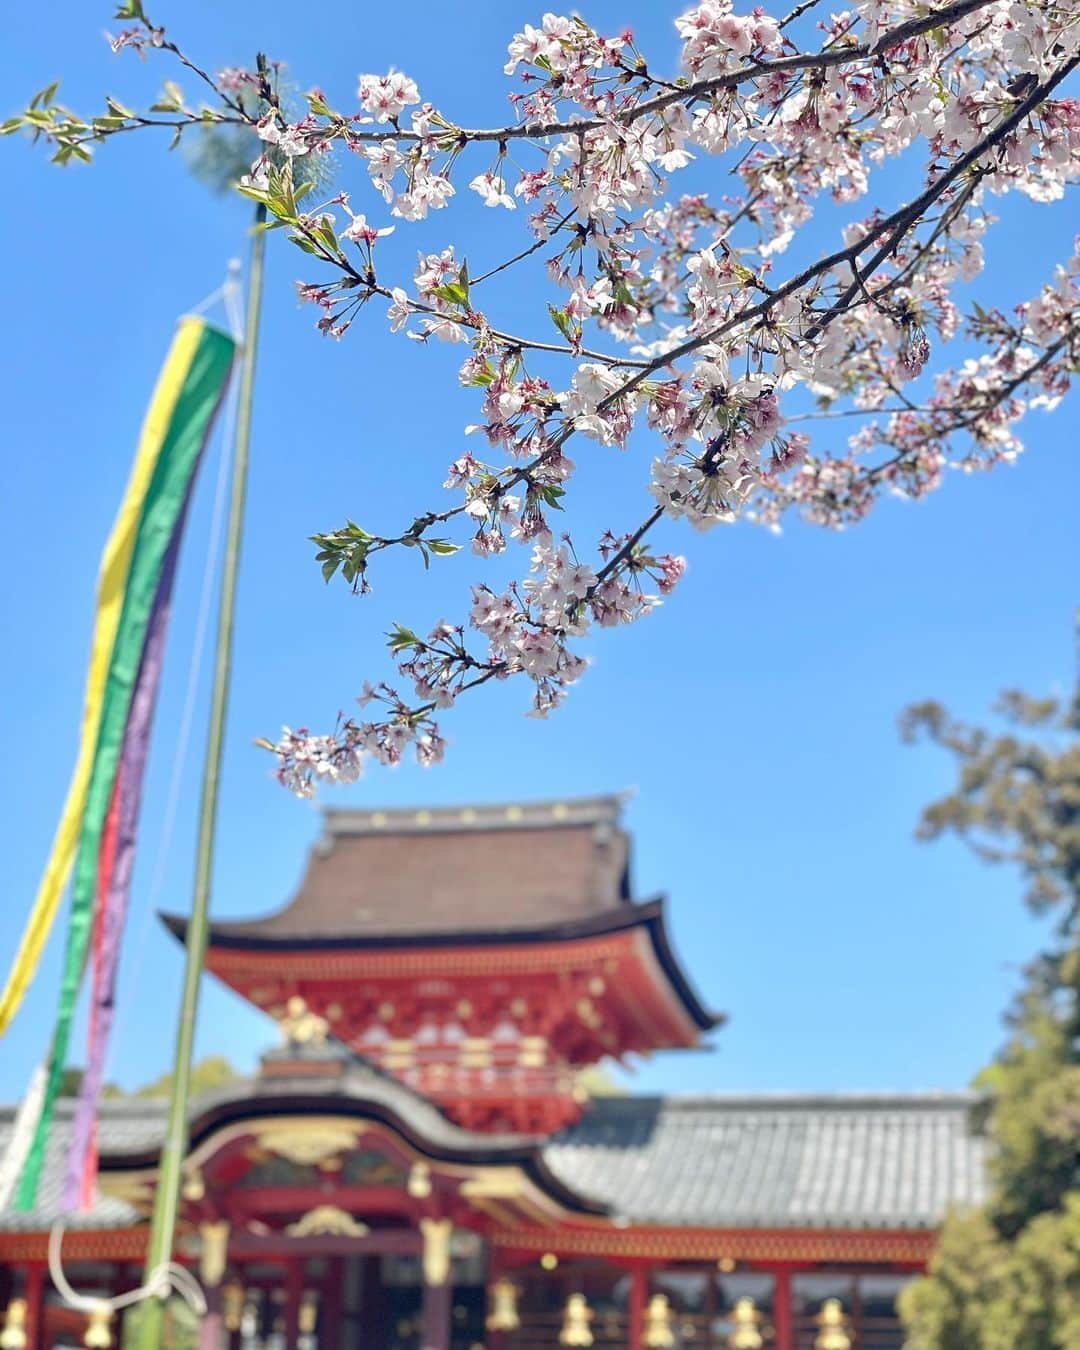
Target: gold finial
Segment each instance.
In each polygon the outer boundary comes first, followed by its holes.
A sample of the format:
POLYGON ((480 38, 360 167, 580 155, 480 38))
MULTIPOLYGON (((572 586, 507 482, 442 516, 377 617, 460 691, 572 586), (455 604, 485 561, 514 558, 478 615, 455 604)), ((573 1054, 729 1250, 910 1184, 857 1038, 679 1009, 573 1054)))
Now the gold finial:
POLYGON ((9 1302, 5 1314, 3 1326, 0 1330, 0 1350, 24 1350, 28 1343, 26 1330, 27 1314, 27 1301, 23 1298, 14 1298, 9 1302))
POLYGON ((83 1345, 91 1350, 106 1350, 114 1344, 110 1326, 113 1319, 113 1308, 107 1303, 103 1302, 91 1308, 88 1314, 88 1324, 83 1339, 83 1345))
POLYGON ((842 1305, 839 1299, 831 1298, 825 1301, 815 1320, 820 1329, 814 1341, 815 1350, 851 1350, 852 1343, 847 1331, 847 1319, 844 1314, 842 1305))
POLYGON ((240 1330, 243 1316, 245 1300, 245 1290, 243 1284, 234 1276, 222 1289, 222 1299, 223 1320, 226 1331, 235 1332, 240 1330))
POLYGON ((758 1326, 762 1319, 755 1307, 753 1300, 748 1297, 740 1297, 736 1301, 732 1314, 733 1329, 728 1337, 728 1344, 731 1350, 762 1350, 763 1338, 758 1326))
POLYGON ((520 1319, 517 1309, 517 1288, 512 1281, 505 1277, 500 1277, 491 1287, 489 1292, 490 1304, 489 1314, 485 1324, 488 1330, 497 1331, 517 1330, 520 1326, 520 1319))
POLYGON ((560 1344, 565 1346, 588 1347, 593 1345, 594 1339, 589 1324, 592 1318, 592 1313, 588 1306, 585 1296, 581 1293, 572 1293, 568 1298, 565 1305, 563 1320, 558 1339, 560 1344))
POLYGON ((432 1184, 429 1164, 422 1161, 417 1161, 412 1164, 408 1175, 407 1192, 411 1197, 423 1199, 429 1197, 432 1192, 432 1184))
POLYGON ((651 1350, 665 1350, 675 1344, 675 1338, 672 1326, 672 1316, 668 1297, 662 1293, 656 1293, 651 1296, 645 1312, 644 1343, 651 1350))

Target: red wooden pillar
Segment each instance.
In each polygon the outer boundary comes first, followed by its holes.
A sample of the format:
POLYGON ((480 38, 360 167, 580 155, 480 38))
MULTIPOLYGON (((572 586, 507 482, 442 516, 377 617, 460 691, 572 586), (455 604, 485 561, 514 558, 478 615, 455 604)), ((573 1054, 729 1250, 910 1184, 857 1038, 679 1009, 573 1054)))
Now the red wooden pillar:
POLYGON ((794 1350, 794 1344, 790 1270, 783 1268, 774 1270, 773 1310, 774 1350, 794 1350))
POLYGON ((648 1267, 638 1263, 631 1268, 630 1276, 631 1280, 628 1303, 628 1323, 626 1337, 628 1350, 643 1350, 643 1339, 646 1308, 648 1297, 648 1267))
POLYGON ((286 1296, 284 1313, 286 1350, 298 1350, 300 1305, 303 1291, 303 1259, 298 1257, 288 1262, 286 1276, 286 1296))
POLYGON ((45 1268, 41 1265, 27 1266, 23 1296, 27 1304, 26 1329, 26 1343, 29 1350, 40 1350, 44 1345, 45 1324, 44 1320, 45 1282, 45 1268))
POLYGON ((485 1299, 485 1342, 486 1350, 507 1350, 507 1335, 505 1329, 488 1327, 486 1321, 492 1310, 492 1291, 498 1281, 504 1274, 504 1265, 497 1250, 490 1250, 486 1274, 485 1299))
POLYGON ((319 1330, 319 1344, 331 1350, 336 1350, 341 1340, 342 1287, 344 1279, 344 1258, 332 1258, 329 1264, 329 1277, 325 1287, 320 1311, 319 1330))
POLYGON ((422 1292, 422 1317, 421 1344, 422 1350, 448 1350, 450 1335, 452 1288, 448 1280, 437 1284, 425 1281, 422 1292))

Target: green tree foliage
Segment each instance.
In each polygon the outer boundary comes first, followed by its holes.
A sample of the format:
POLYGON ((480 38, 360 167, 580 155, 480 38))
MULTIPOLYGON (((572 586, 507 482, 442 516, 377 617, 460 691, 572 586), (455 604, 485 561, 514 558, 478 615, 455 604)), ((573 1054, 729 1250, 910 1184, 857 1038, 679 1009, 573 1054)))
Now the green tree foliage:
MULTIPOLYGON (((240 1076, 224 1056, 208 1056, 191 1067, 190 1093, 194 1095, 219 1087, 236 1080, 240 1076)), ((140 1098, 157 1097, 169 1097, 173 1075, 170 1071, 136 1090, 133 1095, 140 1098)))
POLYGON ((901 725, 909 740, 923 734, 953 753, 959 770, 955 790, 925 809, 917 833, 926 840, 953 832, 987 860, 1017 863, 1026 883, 1026 901, 1036 912, 1055 912, 1054 945, 1031 965, 1011 1016, 1007 1043, 978 1080, 987 1093, 991 1191, 982 1211, 948 1218, 928 1276, 913 1283, 901 1296, 901 1311, 908 1328, 907 1350, 1080 1350, 1080 684, 1071 699, 1035 699, 1017 690, 1005 691, 998 704, 999 725, 991 730, 955 721, 935 702, 909 708, 901 725))
MULTIPOLYGON (((195 1064, 192 1069, 191 1092, 195 1094, 213 1089, 237 1080, 240 1076, 230 1063, 222 1056, 209 1056, 195 1064)), ((102 1094, 103 1098, 121 1098, 125 1097, 148 1098, 168 1097, 172 1081, 172 1073, 168 1072, 128 1094, 111 1082, 103 1085, 102 1094)), ((61 1082, 61 1095, 71 1097, 78 1096, 85 1070, 79 1067, 68 1067, 64 1072, 61 1082)))

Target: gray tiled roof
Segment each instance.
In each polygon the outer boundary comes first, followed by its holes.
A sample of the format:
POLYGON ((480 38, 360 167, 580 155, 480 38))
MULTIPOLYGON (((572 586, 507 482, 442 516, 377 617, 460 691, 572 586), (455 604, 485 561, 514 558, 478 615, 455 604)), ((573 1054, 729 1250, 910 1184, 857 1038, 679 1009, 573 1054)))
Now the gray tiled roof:
MULTIPOLYGON (((971 1110, 978 1099, 966 1094, 795 1096, 618 1097, 595 1099, 579 1122, 538 1149, 554 1178, 580 1197, 607 1205, 614 1215, 634 1222, 725 1227, 863 1227, 917 1228, 937 1225, 948 1207, 978 1204, 984 1195, 985 1140, 970 1127, 971 1110)), ((458 1153, 472 1149, 489 1157, 503 1148, 520 1150, 529 1141, 522 1137, 478 1135, 452 1124, 432 1105, 393 1080, 356 1063, 343 1077, 264 1078, 231 1084, 201 1096, 193 1106, 193 1117, 232 1104, 265 1104, 272 1112, 274 1097, 288 1110, 287 1098, 300 1092, 387 1108, 435 1148, 458 1153)), ((156 1099, 103 1102, 99 1131, 100 1153, 114 1159, 143 1156, 161 1147, 166 1103, 156 1099)), ((47 1227, 57 1214, 73 1103, 60 1102, 35 1213, 0 1212, 0 1229, 47 1227)), ((114 1199, 99 1199, 89 1214, 72 1218, 72 1226, 122 1226, 136 1220, 131 1206, 114 1199)), ((13 1110, 0 1110, 0 1154, 11 1134, 13 1110)))
POLYGON ((971 1128, 971 1111, 978 1099, 966 1094, 606 1098, 594 1102, 582 1120, 543 1149, 549 1168, 569 1187, 608 1204, 614 1213, 636 1222, 727 1227, 923 1227, 937 1225, 949 1206, 977 1205, 985 1194, 985 1140, 971 1128))

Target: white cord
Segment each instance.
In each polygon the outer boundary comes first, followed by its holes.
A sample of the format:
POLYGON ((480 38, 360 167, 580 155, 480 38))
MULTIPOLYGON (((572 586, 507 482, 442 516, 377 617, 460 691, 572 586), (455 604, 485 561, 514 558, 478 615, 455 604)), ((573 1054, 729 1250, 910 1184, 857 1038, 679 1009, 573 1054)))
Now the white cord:
POLYGON ((172 1290, 183 1299, 199 1317, 207 1312, 206 1300, 199 1282, 186 1268, 175 1262, 161 1263, 150 1271, 148 1280, 136 1289, 110 1298, 82 1295, 73 1289, 66 1277, 62 1266, 63 1219, 56 1219, 50 1231, 48 1250, 49 1271, 54 1285, 66 1305, 81 1311, 97 1311, 105 1307, 113 1312, 152 1298, 166 1298, 172 1290))

